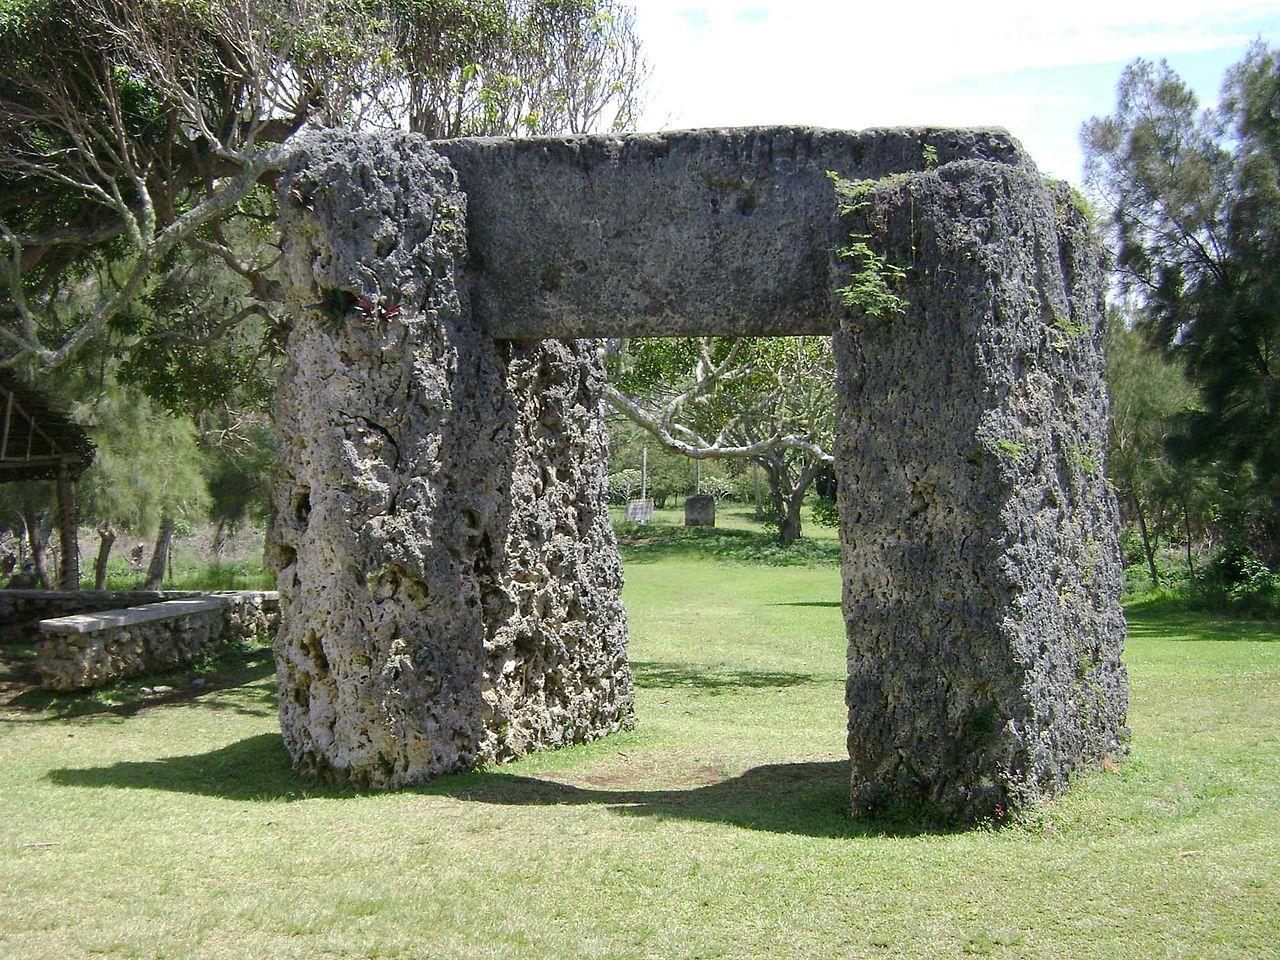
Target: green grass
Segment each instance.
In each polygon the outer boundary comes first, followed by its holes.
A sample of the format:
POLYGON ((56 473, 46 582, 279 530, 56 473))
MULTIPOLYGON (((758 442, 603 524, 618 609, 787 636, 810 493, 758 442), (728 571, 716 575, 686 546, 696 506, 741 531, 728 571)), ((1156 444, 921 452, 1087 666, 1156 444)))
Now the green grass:
MULTIPOLYGON (((210 591, 221 590, 259 590, 275 588, 274 575, 265 570, 260 558, 208 563, 196 558, 180 557, 173 567, 173 576, 165 579, 161 589, 210 591)), ((113 560, 108 565, 104 589, 125 591, 142 589, 145 579, 145 570, 140 573, 123 561, 113 560)), ((93 589, 94 584, 92 565, 82 564, 81 589, 93 589)))
POLYGON ((960 833, 917 833, 848 818, 842 694, 844 645, 837 567, 830 563, 748 563, 765 538, 735 538, 736 519, 726 518, 729 535, 656 530, 626 550, 638 719, 636 731, 396 794, 366 795, 317 785, 290 774, 276 725, 270 659, 256 649, 239 662, 203 667, 198 690, 179 674, 169 695, 143 694, 143 680, 107 697, 33 697, 0 713, 0 956, 11 957, 816 957, 1268 957, 1280 942, 1280 631, 1275 624, 1205 618, 1158 605, 1130 609, 1133 754, 1117 771, 1083 776, 1066 796, 1014 826, 960 833), (727 542, 738 545, 727 563, 708 560, 727 542))
POLYGON ((748 506, 728 502, 719 504, 715 528, 683 527, 683 509, 656 510, 653 523, 639 524, 625 522, 625 510, 620 507, 611 507, 624 561, 628 565, 684 559, 694 559, 721 564, 756 564, 772 566, 830 565, 839 563, 840 549, 837 529, 814 524, 806 510, 803 539, 785 546, 780 545, 773 533, 764 531, 748 506))

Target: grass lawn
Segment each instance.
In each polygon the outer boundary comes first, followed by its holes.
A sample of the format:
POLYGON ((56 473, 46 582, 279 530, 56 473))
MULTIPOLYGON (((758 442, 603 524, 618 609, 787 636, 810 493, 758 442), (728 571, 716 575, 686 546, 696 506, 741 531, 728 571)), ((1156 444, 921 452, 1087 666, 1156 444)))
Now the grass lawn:
POLYGON ((316 786, 290 774, 275 719, 270 657, 262 650, 204 671, 199 689, 180 675, 163 695, 142 694, 143 681, 97 697, 21 696, 0 715, 0 957, 602 957, 1263 957, 1280 955, 1280 627, 1218 620, 1151 605, 1130 609, 1133 756, 1116 771, 1083 777, 1068 795, 1016 826, 963 833, 912 833, 847 818, 839 574, 826 546, 833 533, 780 557, 739 517, 725 516, 729 528, 698 538, 681 531, 626 530, 626 558, 639 722, 634 732, 396 794, 364 795, 316 786))

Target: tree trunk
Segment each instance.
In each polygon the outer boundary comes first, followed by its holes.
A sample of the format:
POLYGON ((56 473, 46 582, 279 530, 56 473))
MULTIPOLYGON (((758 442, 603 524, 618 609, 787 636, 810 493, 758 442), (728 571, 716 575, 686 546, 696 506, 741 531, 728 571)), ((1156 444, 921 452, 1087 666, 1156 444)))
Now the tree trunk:
POLYGON ((26 532, 27 541, 35 571, 43 589, 50 590, 50 580, 47 568, 44 543, 37 516, 34 511, 24 510, 22 516, 26 532))
POLYGON ((1140 499, 1135 495, 1133 501, 1145 553, 1152 581, 1154 587, 1159 587, 1159 576, 1155 562, 1153 548, 1149 534, 1144 511, 1140 499))
MULTIPOLYGON (((772 517, 778 523, 779 541, 784 544, 791 542, 785 538, 792 532, 785 529, 786 518, 787 482, 785 464, 771 457, 761 461, 765 474, 772 517)), ((793 541, 800 533, 795 531, 793 541)))
POLYGON ((785 461, 779 458, 763 462, 768 483, 774 515, 778 523, 780 544, 785 545, 795 542, 802 536, 801 513, 805 496, 820 462, 807 462, 801 469, 798 478, 793 482, 785 461))
POLYGON ((165 515, 162 519, 153 552, 144 588, 148 590, 158 590, 163 584, 173 537, 174 527, 174 519, 165 515))
POLYGON ((95 573, 94 590, 101 591, 105 589, 108 559, 114 543, 117 537, 117 532, 111 524, 105 523, 97 528, 100 541, 95 563, 95 573))
POLYGON ((800 539, 802 532, 800 511, 803 503, 803 494, 797 497, 794 494, 787 498, 786 508, 779 523, 779 539, 781 544, 786 545, 794 542, 800 539))
POLYGON ((60 584, 63 590, 77 590, 79 586, 79 548, 74 485, 65 467, 60 467, 56 479, 56 494, 60 545, 61 549, 60 584))
POLYGON ((1188 568, 1191 579, 1193 583, 1197 580, 1197 574, 1193 559, 1191 525, 1190 525, 1188 504, 1185 496, 1180 497, 1183 510, 1184 530, 1186 547, 1185 551, 1188 568))

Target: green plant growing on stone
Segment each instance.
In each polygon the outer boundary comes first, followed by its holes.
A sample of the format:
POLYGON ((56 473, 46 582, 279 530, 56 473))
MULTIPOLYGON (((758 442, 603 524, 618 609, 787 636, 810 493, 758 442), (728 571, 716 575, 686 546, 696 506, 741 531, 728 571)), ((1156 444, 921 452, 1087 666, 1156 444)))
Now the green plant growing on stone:
POLYGON ((1084 338, 1089 332, 1089 325, 1083 321, 1054 311, 1052 325, 1055 335, 1053 343, 1053 348, 1060 351, 1066 349, 1069 343, 1084 338))
POLYGON ((1100 554, 1098 545, 1091 535, 1086 535, 1082 555, 1082 564, 1081 581, 1086 587, 1091 587, 1095 581, 1098 573, 1100 554))
POLYGON ((1007 438, 1000 438, 991 443, 990 448, 1003 459, 1011 461, 1018 461, 1026 454, 1026 448, 1023 443, 1007 438))
MULTIPOLYGON (((859 310, 865 315, 876 318, 905 312, 908 303, 893 291, 906 277, 905 271, 871 247, 872 235, 862 233, 851 233, 846 243, 837 248, 836 253, 840 259, 850 261, 853 266, 850 282, 835 291, 845 305, 859 310)), ((835 185, 841 216, 865 215, 873 207, 877 189, 889 179, 849 181, 830 171, 828 175, 835 185)))
POLYGON ((1072 463, 1081 473, 1094 474, 1098 472, 1101 465, 1098 453, 1095 449, 1089 446, 1073 445, 1069 448, 1069 455, 1072 463))
POLYGON ((1067 181, 1060 180, 1046 175, 1044 179, 1054 192, 1056 211, 1060 220, 1067 220, 1070 211, 1074 211, 1084 222, 1086 228, 1090 231, 1095 231, 1098 221, 1098 214, 1089 200, 1080 190, 1067 181))
POLYGON ((1068 194, 1068 203, 1084 220, 1089 229, 1093 229, 1098 220, 1098 215, 1093 206, 1080 190, 1068 183, 1066 187, 1068 194))
POLYGON ((379 302, 346 290, 336 289, 324 289, 318 302, 310 305, 324 317, 322 327, 329 335, 335 335, 340 332, 349 318, 354 317, 361 319, 387 321, 399 316, 403 309, 397 304, 379 302))
POLYGON ((854 262, 856 268, 848 285, 837 288, 836 292, 846 306, 856 308, 868 316, 879 318, 888 314, 897 314, 905 311, 906 301, 892 292, 891 284, 905 278, 905 272, 875 252, 862 236, 851 236, 849 243, 838 250, 839 257, 854 262))

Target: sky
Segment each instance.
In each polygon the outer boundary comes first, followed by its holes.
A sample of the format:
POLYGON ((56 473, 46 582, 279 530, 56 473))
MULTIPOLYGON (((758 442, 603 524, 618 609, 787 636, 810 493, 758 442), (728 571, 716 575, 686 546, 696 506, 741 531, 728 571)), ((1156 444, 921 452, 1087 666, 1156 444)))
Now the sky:
POLYGON ((1105 0, 927 3, 910 0, 880 0, 869 4, 848 0, 631 0, 652 72, 642 130, 783 123, 854 129, 875 126, 937 124, 1006 127, 1020 139, 1045 173, 1078 182, 1081 176, 1079 126, 1091 116, 1112 112, 1119 71, 1133 58, 1166 59, 1208 105, 1216 100, 1223 73, 1256 38, 1280 43, 1280 3, 1254 0, 1105 0))

